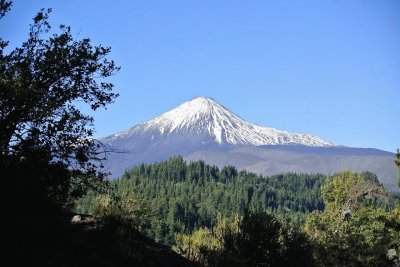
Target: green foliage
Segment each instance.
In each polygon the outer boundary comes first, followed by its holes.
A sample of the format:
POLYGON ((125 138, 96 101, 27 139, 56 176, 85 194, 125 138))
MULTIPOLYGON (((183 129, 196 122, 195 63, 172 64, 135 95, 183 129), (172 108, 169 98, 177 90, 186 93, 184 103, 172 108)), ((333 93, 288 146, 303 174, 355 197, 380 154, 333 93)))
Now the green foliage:
POLYGON ((207 228, 202 228, 194 232, 192 235, 178 234, 175 249, 183 255, 199 263, 203 266, 312 266, 312 247, 305 235, 287 226, 273 215, 269 213, 261 212, 246 212, 242 218, 237 217, 232 220, 219 220, 217 224, 210 230, 207 228), (193 252, 188 254, 188 250, 193 252))
MULTIPOLYGON (((150 165, 142 164, 125 173, 122 178, 111 183, 110 194, 122 197, 124 191, 135 192, 136 198, 148 206, 149 222, 147 227, 142 227, 142 231, 157 240, 169 245, 174 245, 174 249, 189 259, 207 266, 311 266, 314 260, 320 266, 364 265, 377 266, 390 263, 386 256, 388 248, 399 248, 399 207, 394 207, 398 201, 394 198, 387 199, 388 194, 378 182, 376 175, 369 173, 360 173, 342 172, 326 179, 323 175, 289 174, 263 177, 243 171, 238 171, 233 167, 229 166, 222 169, 208 165, 201 161, 187 163, 180 157, 175 157, 166 161, 150 165), (299 231, 302 221, 307 216, 305 228, 307 235, 299 231), (268 213, 258 212, 266 209, 268 213)), ((98 194, 92 192, 76 202, 76 209, 86 213, 95 213, 98 194)))
POLYGON ((322 196, 327 210, 336 210, 340 209, 343 211, 350 211, 355 208, 356 208, 360 201, 362 201, 367 198, 371 198, 388 195, 387 194, 386 190, 379 184, 377 179, 370 175, 370 173, 353 173, 349 171, 345 171, 336 174, 330 178, 328 182, 322 187, 322 196))
POLYGON ((130 190, 130 188, 125 188, 113 196, 105 194, 95 195, 95 202, 93 206, 93 214, 97 221, 105 227, 114 227, 117 225, 130 225, 134 227, 138 230, 143 230, 147 225, 147 210, 146 205, 141 202, 137 197, 133 190, 130 190))
POLYGON ((216 225, 211 229, 204 227, 198 229, 191 234, 181 232, 175 234, 175 244, 173 247, 173 249, 183 256, 191 261, 199 263, 204 266, 210 265, 210 261, 213 260, 212 256, 216 255, 216 252, 223 250, 223 239, 227 232, 232 232, 238 229, 239 218, 235 215, 234 219, 228 220, 219 215, 217 219, 216 225))
MULTIPOLYGON (((255 210, 269 210, 282 216, 286 221, 299 226, 305 218, 307 213, 317 209, 323 209, 323 204, 320 192, 320 188, 326 176, 317 175, 296 174, 292 173, 267 177, 263 177, 244 171, 238 172, 233 166, 228 166, 221 169, 217 167, 207 165, 201 161, 192 162, 187 164, 181 157, 175 157, 163 162, 149 165, 142 164, 125 173, 122 178, 113 182, 113 192, 129 187, 134 189, 139 199, 148 204, 150 217, 150 226, 146 233, 157 240, 169 245, 173 244, 175 232, 191 232, 202 227, 211 228, 216 222, 219 213, 228 218, 232 218, 236 214, 244 214, 246 209, 255 210)), ((88 195, 77 203, 81 210, 90 213, 94 195, 88 195)))
MULTIPOLYGON (((0 41, 0 160, 1 172, 9 174, 9 180, 16 183, 9 187, 22 191, 19 195, 27 199, 27 204, 32 203, 32 206, 42 207, 42 202, 50 201, 62 205, 68 197, 82 195, 93 180, 102 181, 104 175, 99 162, 104 156, 104 150, 101 144, 92 138, 93 132, 93 117, 81 113, 75 103, 85 103, 95 110, 112 102, 117 95, 112 92, 113 84, 104 80, 119 70, 112 60, 107 59, 111 48, 92 45, 89 39, 75 40, 69 26, 60 25, 58 32, 51 32, 51 27, 48 20, 51 9, 39 11, 30 26, 28 39, 20 46, 5 54, 6 41, 0 41), (71 192, 71 179, 78 176, 85 187, 77 187, 71 192)), ((11 6, 9 2, 1 1, 0 10, 1 18, 11 6)))
POLYGON ((219 243, 214 244, 214 240, 212 237, 211 231, 207 228, 200 228, 191 234, 179 233, 175 234, 175 243, 176 243, 173 247, 174 250, 189 260, 195 262, 204 263, 205 261, 201 252, 206 248, 211 247, 210 249, 218 249, 219 243))
POLYGON ((397 202, 397 206, 392 209, 391 211, 386 213, 386 220, 385 222, 388 229, 391 242, 388 244, 390 247, 397 248, 397 251, 400 251, 400 202, 397 202))
POLYGON ((191 234, 177 233, 175 237, 176 244, 174 245, 173 249, 186 258, 203 266, 216 266, 221 265, 224 260, 225 262, 225 255, 223 255, 226 237, 231 236, 239 231, 239 224, 241 220, 237 215, 230 219, 226 219, 219 214, 216 223, 211 229, 203 227, 195 231, 191 234))
POLYGON ((245 214, 239 225, 239 231, 231 233, 224 237, 224 252, 226 256, 225 262, 227 258, 237 258, 232 262, 241 262, 243 266, 312 266, 312 248, 311 244, 303 234, 287 226, 273 215, 265 212, 258 212, 254 213, 250 212, 245 214))
POLYGON ((317 247, 315 256, 320 266, 389 266, 390 263, 386 256, 388 249, 397 247, 399 242, 399 225, 398 208, 388 211, 381 207, 376 207, 378 202, 370 201, 366 201, 373 195, 384 196, 384 189, 375 183, 365 179, 362 175, 349 172, 343 172, 333 176, 323 187, 322 193, 326 207, 325 211, 315 211, 308 216, 305 226, 305 230, 317 247))
POLYGON ((359 209, 353 213, 350 219, 344 221, 341 212, 315 212, 309 215, 306 226, 306 230, 312 239, 318 246, 316 257, 319 261, 321 266, 389 266, 390 263, 386 256, 388 249, 393 248, 398 248, 399 244, 399 233, 400 229, 393 212, 388 212, 380 208, 369 207, 367 206, 359 209))

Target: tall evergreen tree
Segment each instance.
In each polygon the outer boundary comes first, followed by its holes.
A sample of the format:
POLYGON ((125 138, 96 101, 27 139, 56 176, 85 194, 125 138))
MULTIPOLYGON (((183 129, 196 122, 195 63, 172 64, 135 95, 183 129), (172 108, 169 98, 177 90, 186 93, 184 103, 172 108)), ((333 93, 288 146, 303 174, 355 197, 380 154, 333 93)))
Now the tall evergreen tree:
MULTIPOLYGON (((304 221, 307 213, 317 209, 324 209, 320 192, 320 187, 325 179, 323 175, 292 174, 292 173, 267 177, 261 177, 245 171, 238 172, 236 168, 231 166, 225 167, 220 170, 215 166, 208 165, 201 161, 186 163, 182 157, 175 157, 166 161, 149 165, 142 164, 125 173, 123 178, 112 182, 114 194, 118 195, 126 188, 134 188, 139 198, 148 203, 152 216, 150 220, 150 227, 146 232, 155 238, 164 242, 170 246, 173 242, 174 233, 180 231, 191 232, 201 227, 212 227, 215 223, 219 213, 229 218, 237 214, 242 214, 247 210, 269 210, 282 216, 286 221, 298 226, 304 221)), ((90 194, 76 202, 77 212, 90 213, 95 205, 96 194, 90 194)))

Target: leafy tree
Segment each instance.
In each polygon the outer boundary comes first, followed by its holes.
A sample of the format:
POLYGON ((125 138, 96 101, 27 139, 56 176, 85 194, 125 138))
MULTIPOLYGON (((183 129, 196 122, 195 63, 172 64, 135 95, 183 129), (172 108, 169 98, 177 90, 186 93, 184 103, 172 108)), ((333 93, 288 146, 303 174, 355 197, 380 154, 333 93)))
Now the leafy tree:
POLYGON ((368 173, 366 178, 365 174, 357 173, 353 173, 349 171, 344 171, 333 176, 322 188, 322 195, 327 210, 340 210, 343 212, 351 212, 359 203, 361 201, 366 198, 372 198, 375 196, 383 196, 387 195, 386 190, 378 183, 377 179, 372 179, 368 173))
POLYGON ((273 215, 265 212, 246 212, 244 216, 229 220, 219 218, 218 222, 211 230, 207 228, 201 228, 190 235, 181 233, 176 235, 177 243, 175 249, 184 256, 200 263, 204 266, 311 266, 313 265, 311 244, 305 235, 285 225, 273 215))
POLYGON ((175 234, 175 244, 172 248, 186 258, 194 262, 197 262, 204 266, 211 266, 215 265, 217 255, 221 252, 224 246, 224 238, 228 232, 232 234, 238 232, 240 219, 237 215, 233 218, 228 220, 219 214, 215 225, 210 229, 206 227, 202 227, 190 234, 179 232, 175 234))
MULTIPOLYGON (((30 200, 26 204, 38 201, 51 201, 60 204, 64 203, 68 196, 79 196, 93 183, 102 181, 105 174, 101 168, 101 160, 105 157, 105 148, 93 138, 93 117, 83 114, 76 105, 81 102, 88 104, 92 110, 104 107, 113 101, 117 94, 112 92, 113 84, 104 80, 120 70, 113 61, 107 58, 111 48, 100 46, 93 46, 88 38, 78 40, 73 37, 70 27, 61 25, 58 32, 52 32, 48 20, 51 9, 39 11, 30 26, 28 39, 20 46, 6 53, 7 42, 1 40, 0 47, 0 162, 2 174, 7 173, 8 179, 13 181, 19 195, 30 200), (71 187, 72 177, 79 177, 75 182, 75 186, 71 187)), ((11 6, 9 2, 1 1, 0 10, 1 18, 11 6)))
MULTIPOLYGON (((150 227, 145 230, 148 235, 167 245, 173 245, 175 233, 179 232, 190 233, 202 227, 212 228, 218 219, 218 212, 228 219, 233 218, 236 214, 243 215, 246 210, 268 210, 281 216, 286 222, 298 227, 303 223, 308 213, 316 209, 323 209, 323 204, 320 192, 320 188, 326 176, 317 174, 296 174, 292 173, 263 177, 244 171, 238 171, 233 167, 220 168, 208 165, 201 161, 186 163, 182 157, 174 157, 166 161, 153 164, 142 164, 126 172, 122 178, 111 182, 111 194, 120 195, 119 191, 129 188, 133 188, 138 196, 149 208, 149 219, 150 227)), ((96 194, 90 193, 76 202, 76 211, 83 213, 92 213, 96 202, 96 194)))
POLYGON ((113 195, 102 194, 97 196, 94 208, 94 215, 97 220, 105 227, 109 227, 113 228, 115 225, 124 224, 131 225, 140 230, 146 226, 147 220, 147 211, 146 207, 137 197, 133 190, 128 190, 124 189, 119 196, 113 195))
POLYGON ((238 257, 240 262, 246 266, 313 266, 312 255, 312 247, 305 235, 295 230, 288 227, 273 215, 265 212, 246 212, 239 226, 239 231, 229 234, 224 237, 224 248, 229 258, 238 257))
POLYGON ((379 196, 384 197, 384 189, 369 180, 364 179, 362 175, 349 172, 343 172, 335 175, 323 186, 322 193, 326 208, 323 212, 319 211, 312 212, 307 218, 305 229, 310 238, 315 242, 317 248, 315 255, 319 266, 389 266, 390 262, 386 256, 388 249, 398 246, 399 220, 397 208, 390 211, 376 205, 374 199, 379 196))
POLYGON ((4 17, 4 16, 10 9, 12 3, 10 1, 0 0, 0 18, 4 17))
POLYGON ((208 265, 208 251, 214 251, 221 248, 221 243, 217 239, 213 237, 211 230, 205 227, 197 230, 191 234, 180 233, 176 233, 175 238, 175 244, 173 247, 173 249, 186 258, 191 261, 200 263, 200 264, 205 266, 208 265))

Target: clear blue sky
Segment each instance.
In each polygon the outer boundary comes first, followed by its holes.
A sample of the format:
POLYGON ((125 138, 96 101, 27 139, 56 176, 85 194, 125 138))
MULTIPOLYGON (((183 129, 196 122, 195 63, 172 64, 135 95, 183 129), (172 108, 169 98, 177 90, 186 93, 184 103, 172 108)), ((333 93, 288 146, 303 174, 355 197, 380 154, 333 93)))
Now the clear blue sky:
POLYGON ((111 56, 122 68, 121 72, 112 78, 121 96, 105 111, 95 112, 96 136, 105 136, 127 128, 156 116, 195 96, 210 96, 249 122, 291 131, 314 134, 338 144, 357 147, 372 147, 394 152, 400 145, 400 0, 276 1, 106 1, 72 0, 66 1, 20 0, 14 2, 12 10, 0 22, 0 35, 10 41, 10 46, 18 45, 27 38, 28 25, 38 9, 42 7, 53 7, 51 22, 53 26, 61 24, 70 25, 78 38, 89 37, 96 44, 111 46, 113 51, 111 56))

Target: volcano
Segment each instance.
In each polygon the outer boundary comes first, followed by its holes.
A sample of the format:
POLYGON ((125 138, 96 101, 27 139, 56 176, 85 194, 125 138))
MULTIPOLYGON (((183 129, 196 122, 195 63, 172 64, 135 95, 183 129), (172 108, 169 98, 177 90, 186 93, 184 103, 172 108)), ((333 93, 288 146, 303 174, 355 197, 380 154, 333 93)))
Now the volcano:
POLYGON ((105 165, 111 173, 112 177, 120 177, 124 171, 140 163, 151 163, 167 159, 172 156, 180 155, 189 161, 198 160, 203 160, 207 163, 219 166, 232 165, 238 168, 265 175, 289 172, 318 173, 331 174, 340 170, 369 171, 376 173, 380 181, 387 187, 392 190, 398 189, 396 182, 396 168, 393 162, 394 154, 382 150, 367 148, 355 148, 338 145, 313 135, 300 133, 293 133, 273 128, 256 125, 246 121, 213 99, 206 97, 196 97, 159 116, 128 129, 102 139, 103 143, 110 147, 115 152, 110 154, 105 165))

